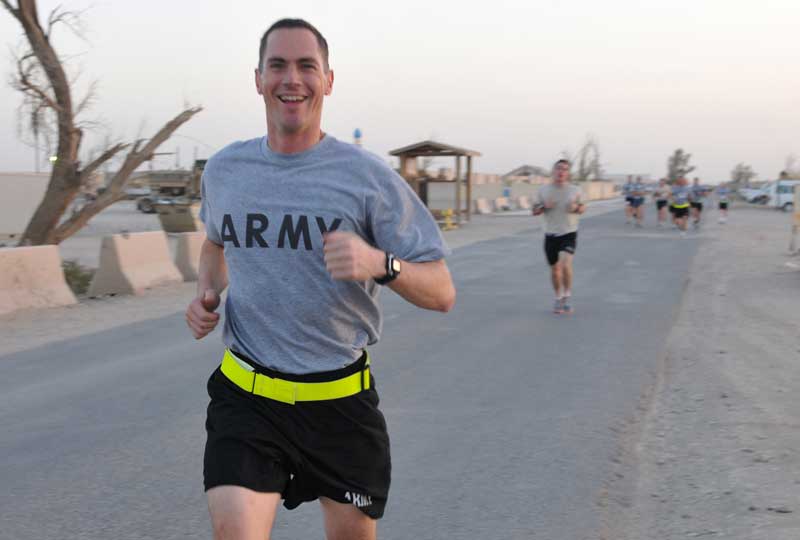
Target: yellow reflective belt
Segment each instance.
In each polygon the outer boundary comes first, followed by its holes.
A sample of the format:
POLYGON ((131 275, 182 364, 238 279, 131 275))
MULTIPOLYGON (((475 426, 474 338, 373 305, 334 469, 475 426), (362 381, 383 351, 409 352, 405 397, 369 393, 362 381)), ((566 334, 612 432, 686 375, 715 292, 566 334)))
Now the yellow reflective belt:
POLYGON ((365 369, 341 379, 327 382, 296 382, 272 377, 251 371, 242 366, 233 353, 226 349, 221 366, 221 370, 226 377, 242 389, 256 395, 290 404, 300 401, 319 401, 337 399, 354 395, 370 387, 369 355, 367 359, 365 369))
POLYGON ((686 204, 673 204, 672 206, 675 208, 687 208, 691 205, 688 203, 684 203, 686 204))

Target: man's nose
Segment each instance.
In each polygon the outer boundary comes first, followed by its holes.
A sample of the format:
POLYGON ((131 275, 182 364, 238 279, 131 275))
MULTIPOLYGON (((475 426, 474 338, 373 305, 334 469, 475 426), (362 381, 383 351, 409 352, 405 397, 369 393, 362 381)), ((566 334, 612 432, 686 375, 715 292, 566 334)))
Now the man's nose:
POLYGON ((299 70, 297 66, 293 64, 289 64, 284 71, 283 78, 283 84, 290 85, 295 85, 300 83, 300 74, 299 70))

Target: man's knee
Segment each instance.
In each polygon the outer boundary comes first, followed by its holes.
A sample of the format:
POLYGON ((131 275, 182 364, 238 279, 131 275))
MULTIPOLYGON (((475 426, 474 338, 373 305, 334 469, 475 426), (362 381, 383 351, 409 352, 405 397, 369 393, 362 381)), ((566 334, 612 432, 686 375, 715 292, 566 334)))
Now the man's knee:
POLYGON ((272 526, 280 499, 280 493, 260 493, 238 486, 230 486, 226 485, 213 488, 207 491, 208 504, 213 530, 214 540, 232 540, 269 539, 272 526))
POLYGON ((376 540, 377 521, 365 514, 354 505, 339 503, 321 496, 320 501, 323 509, 326 535, 326 540, 376 540))

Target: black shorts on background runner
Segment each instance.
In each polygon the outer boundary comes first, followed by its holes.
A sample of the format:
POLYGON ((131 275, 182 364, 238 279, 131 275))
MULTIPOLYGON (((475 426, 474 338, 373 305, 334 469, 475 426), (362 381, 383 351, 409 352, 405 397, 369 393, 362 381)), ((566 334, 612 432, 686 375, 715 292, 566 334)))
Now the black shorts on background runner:
POLYGON ((657 210, 661 210, 663 208, 667 205, 668 201, 664 200, 657 200, 656 203, 657 210))
POLYGON ((674 207, 671 207, 674 217, 678 219, 685 217, 687 217, 689 213, 689 207, 683 207, 679 208, 672 206, 674 207))
POLYGON ((545 235, 544 249, 549 265, 552 266, 558 262, 559 252, 564 251, 571 254, 574 254, 576 250, 577 238, 577 232, 572 232, 562 235, 545 235))
POLYGON ((728 208, 728 203, 726 202, 719 202, 719 209, 722 210, 727 210, 728 208))
MULTIPOLYGON (((290 509, 323 496, 338 502, 354 505, 371 518, 377 519, 383 516, 388 494, 391 470, 389 440, 384 418, 378 407, 379 399, 372 376, 369 388, 349 397, 323 401, 297 402, 292 405, 248 393, 229 380, 218 368, 210 377, 207 387, 210 400, 206 420, 207 440, 204 459, 204 483, 206 491, 216 486, 229 485, 241 486, 255 491, 281 493, 286 508, 290 509)), ((272 377, 305 382, 323 382, 339 379, 365 369, 366 355, 343 370, 305 375, 280 374, 258 366, 257 371, 272 377)), ((236 353, 237 357, 247 360, 243 355, 236 353)))
POLYGON ((703 203, 699 202, 691 202, 691 207, 699 211, 702 211, 703 209, 703 203))

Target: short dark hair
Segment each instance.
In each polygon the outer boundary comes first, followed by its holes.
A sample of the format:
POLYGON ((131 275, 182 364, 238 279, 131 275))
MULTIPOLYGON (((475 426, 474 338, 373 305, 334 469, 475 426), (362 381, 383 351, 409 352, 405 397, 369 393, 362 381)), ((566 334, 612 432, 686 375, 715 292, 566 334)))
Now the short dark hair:
POLYGON ((259 56, 258 69, 263 70, 263 58, 266 48, 269 35, 275 30, 282 29, 306 29, 313 33, 317 40, 318 46, 322 56, 325 71, 329 71, 329 54, 328 43, 321 33, 310 23, 302 19, 295 19, 286 18, 278 20, 274 23, 266 30, 261 39, 259 49, 259 56))
POLYGON ((553 168, 555 169, 558 165, 563 163, 564 164, 568 165, 570 167, 572 166, 571 162, 567 159, 563 158, 561 158, 554 163, 553 168))

